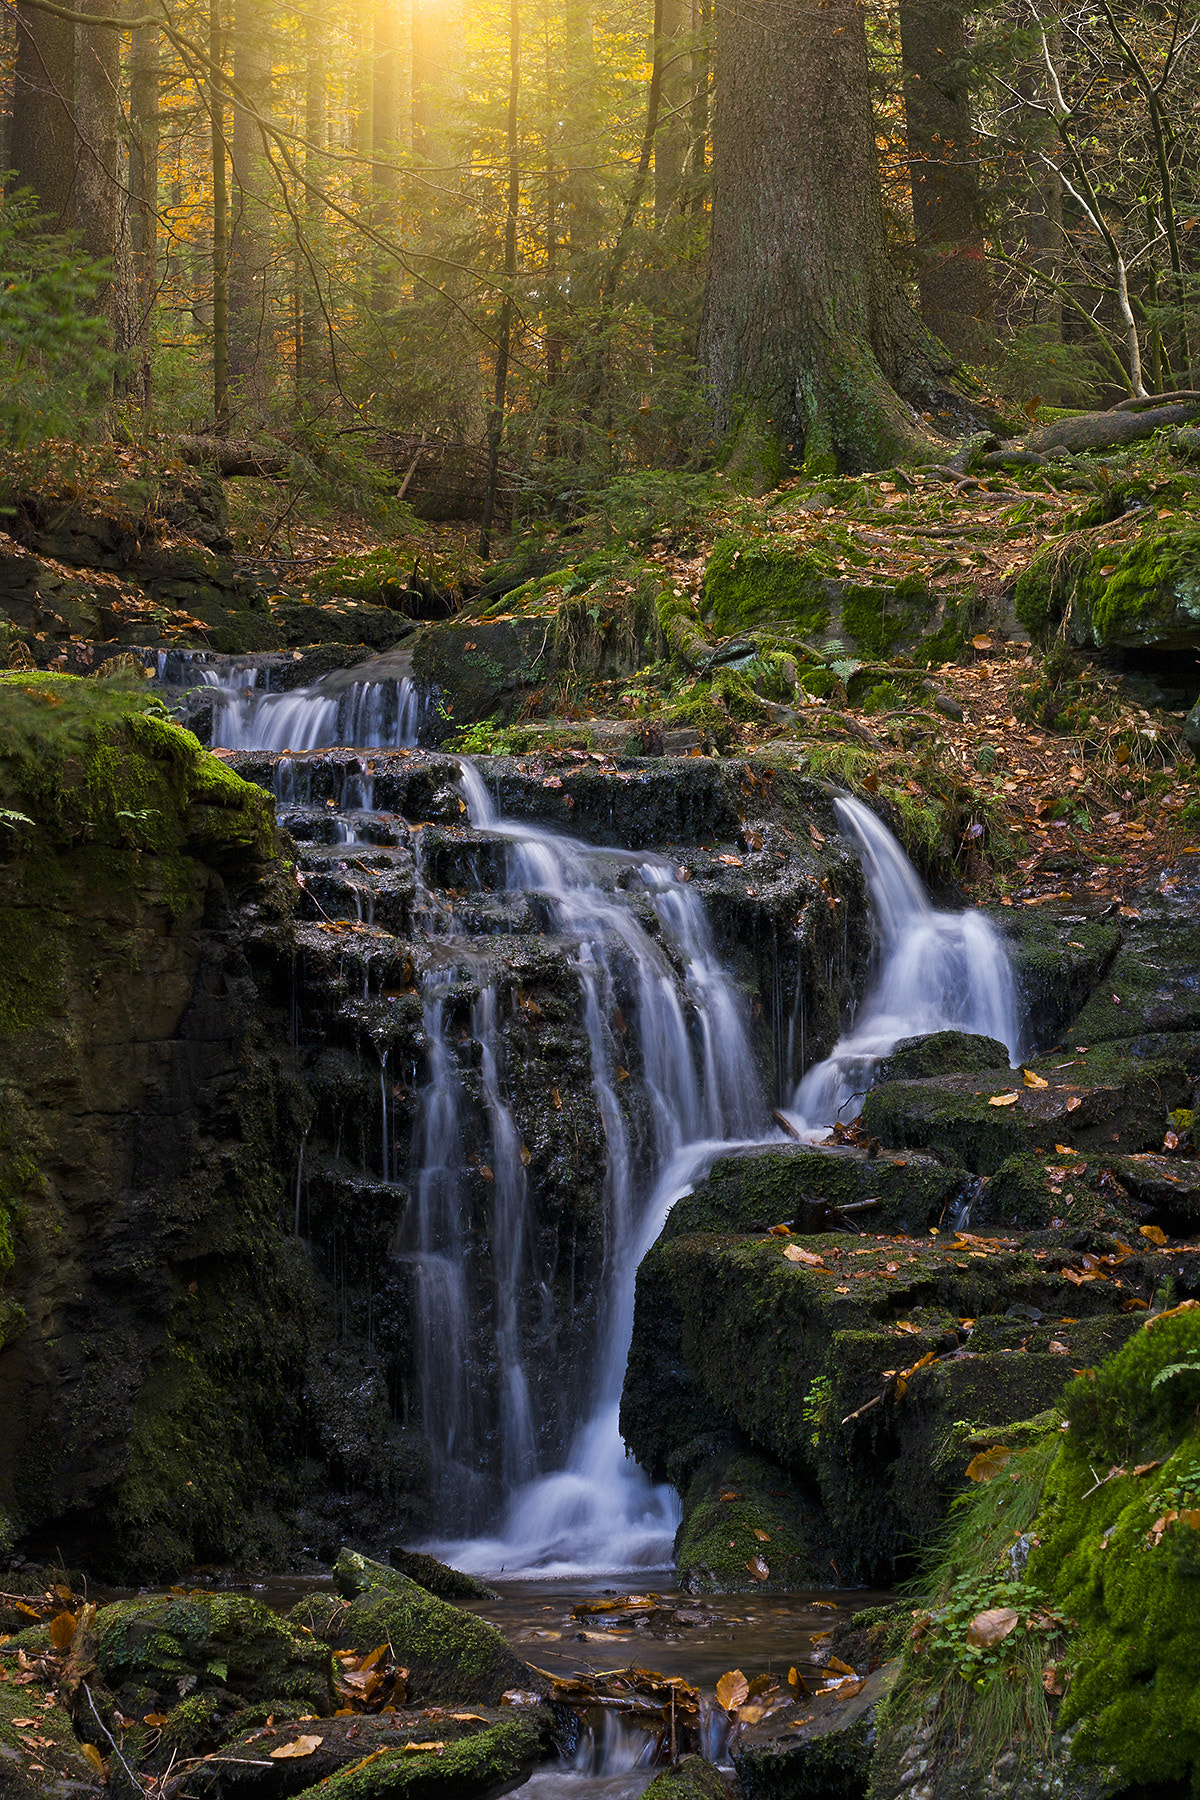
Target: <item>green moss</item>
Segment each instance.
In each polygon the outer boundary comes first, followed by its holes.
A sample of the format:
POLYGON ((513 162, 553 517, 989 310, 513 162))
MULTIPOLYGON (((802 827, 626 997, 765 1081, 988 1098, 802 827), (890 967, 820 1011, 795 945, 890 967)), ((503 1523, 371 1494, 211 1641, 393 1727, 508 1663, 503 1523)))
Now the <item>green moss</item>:
POLYGON ((803 635, 822 632, 830 621, 830 601, 824 585, 834 571, 831 556, 816 549, 798 553, 765 540, 731 534, 717 541, 706 566, 703 591, 704 612, 718 632, 728 633, 765 620, 785 621, 803 635))
POLYGON ((0 1778, 6 1795, 34 1794, 65 1778, 94 1790, 98 1780, 76 1737, 66 1708, 58 1704, 43 1704, 49 1696, 37 1688, 36 1708, 31 1701, 31 1689, 11 1682, 9 1676, 19 1674, 14 1654, 0 1649, 0 1665, 6 1678, 0 1682, 0 1756, 5 1774, 0 1778), (36 1718, 36 1726, 18 1725, 14 1721, 32 1717, 36 1718))
POLYGON ((841 680, 833 669, 826 667, 812 667, 803 669, 799 673, 799 684, 806 693, 818 698, 825 698, 841 688, 841 680))
POLYGON ((334 1570, 340 1592, 354 1596, 348 1609, 331 1619, 337 1645, 366 1651, 387 1640, 396 1656, 410 1671, 410 1695, 419 1704, 472 1701, 496 1703, 507 1689, 539 1687, 532 1672, 512 1654, 501 1635, 484 1621, 428 1593, 401 1572, 344 1550, 334 1570))
POLYGON ((876 1081, 919 1079, 940 1075, 949 1069, 965 1073, 1010 1068, 1008 1050, 999 1040, 955 1030, 948 1030, 900 1040, 880 1063, 876 1071, 876 1081))
POLYGON ((151 1689, 169 1704, 191 1685, 253 1701, 280 1697, 303 1701, 319 1713, 331 1712, 333 1696, 329 1647, 299 1632, 267 1607, 242 1595, 196 1593, 178 1597, 140 1598, 103 1607, 97 1617, 97 1666, 106 1683, 116 1692, 126 1686, 151 1689))
POLYGON ((714 1766, 698 1756, 690 1755, 681 1758, 675 1764, 662 1770, 645 1791, 656 1800, 727 1800, 728 1789, 725 1779, 714 1766))
POLYGON ((965 644, 965 636, 959 625, 953 619, 947 619, 937 630, 919 640, 913 651, 913 658, 920 666, 928 668, 939 667, 961 658, 965 644))
POLYGON ((365 1765, 336 1772, 316 1786, 304 1790, 297 1800, 402 1800, 479 1800, 479 1796, 502 1792, 522 1781, 542 1758, 544 1721, 538 1712, 530 1716, 519 1713, 495 1726, 426 1754, 388 1750, 365 1765))
POLYGON ((853 639, 859 650, 873 657, 886 657, 897 643, 911 628, 916 613, 915 594, 901 595, 898 590, 853 584, 843 592, 841 600, 841 623, 843 631, 853 639))
POLYGON ((1047 1483, 1030 1574, 1052 1588, 1057 1606, 1076 1622, 1068 1659, 1073 1674, 1059 1722, 1079 1725, 1073 1753, 1087 1760, 1116 1763, 1128 1778, 1148 1783, 1195 1779, 1200 1767, 1200 1715, 1197 1711, 1195 1675, 1200 1655, 1200 1442, 1195 1423, 1200 1395, 1200 1310, 1190 1307, 1152 1320, 1109 1362, 1077 1379, 1064 1399, 1069 1426, 1047 1483))
POLYGON ((694 1473, 684 1497, 683 1521, 675 1551, 679 1584, 690 1593, 788 1592, 823 1579, 814 1538, 814 1514, 811 1505, 806 1508, 779 1466, 758 1455, 738 1454, 713 1457, 694 1473))
POLYGON ((1179 641, 1181 645, 1195 643, 1200 632, 1200 530, 1173 530, 1144 536, 1119 555, 1099 550, 1082 584, 1081 598, 1090 613, 1093 639, 1098 646, 1152 644, 1179 641))

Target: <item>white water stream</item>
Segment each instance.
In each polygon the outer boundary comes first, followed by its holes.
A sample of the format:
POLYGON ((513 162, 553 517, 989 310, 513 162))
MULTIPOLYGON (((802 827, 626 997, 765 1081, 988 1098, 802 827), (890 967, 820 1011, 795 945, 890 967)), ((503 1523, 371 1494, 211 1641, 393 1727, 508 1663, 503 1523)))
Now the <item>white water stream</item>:
POLYGON ((411 678, 314 685, 285 692, 271 692, 261 679, 270 669, 254 664, 232 664, 217 668, 196 666, 193 671, 204 685, 215 690, 211 743, 213 748, 299 753, 335 747, 402 747, 416 744, 420 716, 419 693, 411 678))
MULTIPOLYGON (((553 1304, 536 1277, 530 1245, 533 1213, 520 1140, 508 1099, 520 1071, 506 1067, 499 992, 478 939, 468 945, 451 912, 441 909, 445 948, 422 979, 427 1068, 413 1130, 406 1216, 391 1253, 412 1266, 421 1420, 432 1451, 445 1534, 432 1549, 466 1571, 569 1576, 668 1567, 679 1513, 674 1490, 653 1484, 626 1454, 617 1422, 632 1329, 636 1272, 674 1204, 724 1151, 787 1142, 771 1125, 752 1048, 748 1004, 719 964, 702 899, 665 856, 588 846, 549 829, 500 817, 477 767, 462 761, 459 784, 472 828, 507 847, 507 890, 533 897, 549 934, 566 946, 579 989, 596 1108, 604 1134, 604 1263, 594 1358, 580 1381, 581 1415, 564 1453, 555 1456, 525 1360, 537 1311, 553 1304), (450 989, 464 976, 477 986, 469 1028, 487 1137, 490 1352, 496 1379, 486 1392, 472 1374, 471 1224, 462 1191, 467 1093, 448 1022, 450 989), (632 1063, 649 1129, 637 1133, 620 1088, 632 1063), (496 1524, 496 1480, 485 1472, 481 1445, 491 1437, 504 1503, 496 1524)), ((854 1023, 829 1057, 806 1072, 792 1097, 788 1113, 800 1135, 819 1142, 835 1121, 856 1117, 878 1061, 902 1038, 951 1028, 997 1037, 1016 1059, 1020 1034, 1014 984, 1001 941, 981 914, 937 912, 897 842, 867 806, 845 797, 837 801, 839 824, 860 850, 875 924, 875 950, 867 991, 854 1023)), ((214 744, 265 750, 414 743, 419 710, 412 683, 400 681, 270 695, 234 670, 222 681, 228 700, 214 715, 214 744)), ((390 1173, 386 1063, 381 1063, 385 1183, 390 1173)), ((291 764, 284 763, 274 784, 282 801, 289 797, 291 764)), ((366 787, 346 800, 369 812, 373 797, 366 787)))

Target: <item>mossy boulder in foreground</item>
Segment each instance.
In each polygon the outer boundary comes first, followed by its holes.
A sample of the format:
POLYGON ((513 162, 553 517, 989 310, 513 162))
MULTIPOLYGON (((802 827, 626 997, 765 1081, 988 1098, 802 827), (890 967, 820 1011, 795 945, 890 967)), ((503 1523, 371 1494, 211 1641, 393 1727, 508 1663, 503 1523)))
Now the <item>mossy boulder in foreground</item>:
POLYGON ((334 1703, 330 1649, 256 1601, 243 1596, 197 1593, 133 1599, 102 1608, 96 1618, 96 1664, 101 1677, 114 1693, 128 1692, 168 1704, 198 1689, 212 1689, 245 1702, 300 1701, 319 1715, 331 1712, 334 1703))
POLYGON ((1113 1357, 1076 1377, 1056 1411, 983 1454, 976 1487, 962 1499, 933 1570, 930 1605, 918 1610, 894 1694, 881 1717, 871 1800, 895 1800, 901 1792, 945 1800, 970 1792, 1091 1796, 1195 1792, 1200 1770, 1200 1305, 1195 1299, 1150 1318, 1113 1357))
POLYGON ((331 1609, 322 1632, 335 1646, 367 1652, 382 1642, 390 1643, 396 1659, 408 1669, 409 1697, 417 1703, 498 1702, 507 1691, 544 1692, 546 1682, 512 1654, 501 1635, 486 1622, 431 1594, 400 1572, 343 1549, 334 1568, 335 1584, 350 1605, 331 1609))

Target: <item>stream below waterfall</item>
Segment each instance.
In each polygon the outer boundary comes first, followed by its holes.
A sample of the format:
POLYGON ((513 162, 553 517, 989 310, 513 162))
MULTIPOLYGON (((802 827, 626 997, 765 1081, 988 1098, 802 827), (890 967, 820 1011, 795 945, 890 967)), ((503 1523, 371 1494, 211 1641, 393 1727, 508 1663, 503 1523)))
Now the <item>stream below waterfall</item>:
MULTIPOLYGON (((407 1183, 405 1209, 389 1254, 412 1272, 421 1418, 433 1459, 436 1515, 445 1523, 428 1549, 473 1574, 569 1578, 670 1569, 680 1504, 673 1488, 653 1484, 625 1452, 617 1420, 631 1334, 636 1270, 671 1210, 721 1152, 800 1139, 819 1144, 834 1123, 855 1118, 877 1062, 902 1038, 952 1028, 1000 1039, 1015 1062, 1022 1040, 1014 985, 1001 940, 982 914, 936 911, 899 844, 868 806, 845 795, 835 800, 838 825, 860 854, 872 911, 874 947, 863 1000, 833 1053, 806 1071, 775 1125, 753 1045, 750 1000, 722 966, 702 897, 668 855, 591 844, 500 813, 480 765, 458 759, 460 804, 476 841, 493 845, 501 863, 498 904, 522 908, 565 957, 577 987, 603 1144, 604 1265, 595 1330, 572 1374, 576 1416, 565 1424, 550 1419, 527 1345, 549 1302, 532 1257, 528 1155, 513 1119, 513 1092, 521 1071, 508 1063, 492 961, 496 937, 480 932, 471 893, 436 903, 426 887, 421 836, 377 807, 369 764, 344 779, 340 801, 308 804, 304 753, 331 747, 399 749, 415 744, 421 705, 410 680, 267 694, 241 666, 204 677, 223 697, 212 718, 215 745, 276 752, 273 778, 281 819, 297 837, 333 826, 348 867, 366 846, 394 845, 412 861, 430 958, 419 978, 425 1055, 407 1170, 394 1166, 386 1050, 380 1053, 383 1184, 407 1183), (472 1103, 487 1143, 489 1292, 478 1287, 464 1187, 463 1132, 472 1103), (471 1334, 486 1304, 494 1380, 489 1399, 472 1362, 471 1334), (465 980, 474 994, 467 1031, 450 1028, 449 996, 465 980), (623 1087, 633 1067, 645 1124, 635 1131, 623 1087)), ((373 903, 346 873, 353 914, 322 887, 321 915, 374 924, 373 903)))

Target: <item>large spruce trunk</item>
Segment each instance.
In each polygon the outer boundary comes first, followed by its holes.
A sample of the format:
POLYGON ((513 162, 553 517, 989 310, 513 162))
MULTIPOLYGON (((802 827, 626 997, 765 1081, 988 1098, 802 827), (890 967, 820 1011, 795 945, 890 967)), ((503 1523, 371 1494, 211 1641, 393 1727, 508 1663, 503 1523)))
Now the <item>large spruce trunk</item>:
POLYGON ((857 1, 819 6, 788 0, 772 12, 724 9, 718 22, 716 106, 713 127, 713 225, 701 349, 721 431, 755 426, 813 472, 888 465, 928 445, 927 433, 909 401, 922 408, 942 406, 949 360, 910 309, 889 258, 875 151, 863 14, 857 1))
POLYGON ((906 126, 911 182, 918 285, 923 320, 951 351, 970 360, 979 360, 995 336, 994 310, 981 229, 979 184, 969 105, 969 59, 964 10, 957 0, 908 0, 900 8, 906 126))

